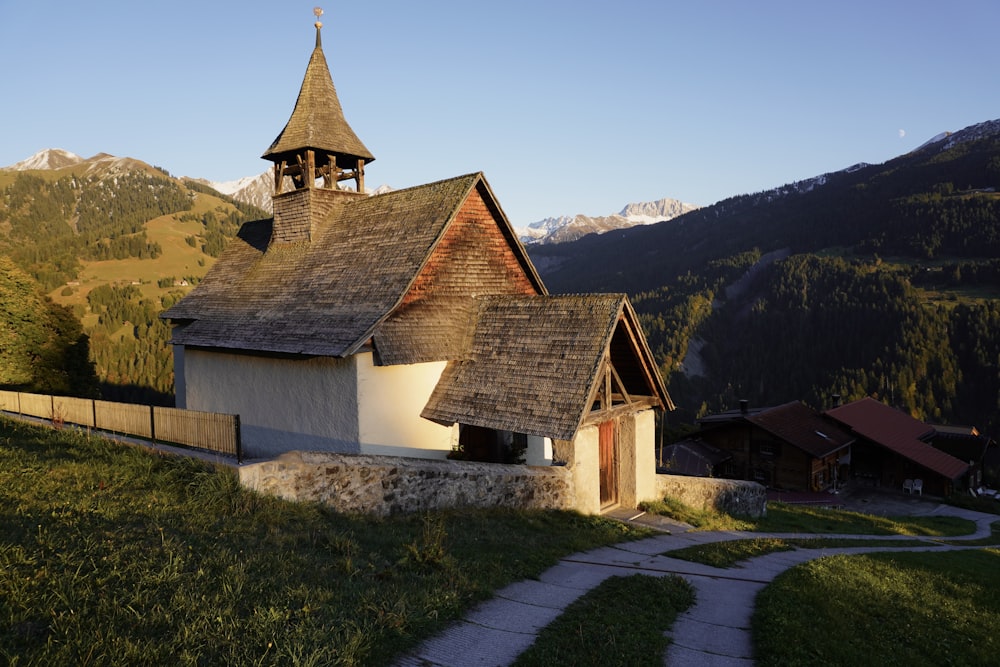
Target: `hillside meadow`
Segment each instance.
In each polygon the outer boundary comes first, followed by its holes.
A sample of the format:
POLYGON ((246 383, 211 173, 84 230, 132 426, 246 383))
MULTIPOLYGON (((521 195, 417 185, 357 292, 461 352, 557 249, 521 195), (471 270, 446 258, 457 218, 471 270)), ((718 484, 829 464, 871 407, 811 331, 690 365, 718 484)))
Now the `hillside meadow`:
POLYGON ((233 473, 187 459, 164 457, 71 430, 54 431, 0 418, 0 663, 10 665, 380 665, 434 633, 509 582, 537 576, 564 555, 646 535, 647 531, 607 519, 562 512, 460 511, 378 518, 338 515, 320 506, 259 496, 240 487, 233 473))

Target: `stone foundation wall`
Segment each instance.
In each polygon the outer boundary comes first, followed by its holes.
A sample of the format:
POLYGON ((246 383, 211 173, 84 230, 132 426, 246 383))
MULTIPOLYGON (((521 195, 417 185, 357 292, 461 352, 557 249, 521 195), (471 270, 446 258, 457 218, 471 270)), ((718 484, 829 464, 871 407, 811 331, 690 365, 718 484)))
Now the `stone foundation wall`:
POLYGON ((657 474, 657 486, 659 497, 672 497, 696 509, 712 509, 734 515, 760 517, 766 515, 766 491, 764 486, 756 482, 724 479, 657 474))
POLYGON ((325 452, 290 452, 274 460, 241 466, 239 472, 242 485, 263 493, 297 501, 324 503, 342 513, 361 513, 382 516, 394 513, 433 510, 458 507, 507 507, 521 509, 575 509, 575 495, 571 472, 564 466, 539 467, 379 456, 341 454, 325 452))

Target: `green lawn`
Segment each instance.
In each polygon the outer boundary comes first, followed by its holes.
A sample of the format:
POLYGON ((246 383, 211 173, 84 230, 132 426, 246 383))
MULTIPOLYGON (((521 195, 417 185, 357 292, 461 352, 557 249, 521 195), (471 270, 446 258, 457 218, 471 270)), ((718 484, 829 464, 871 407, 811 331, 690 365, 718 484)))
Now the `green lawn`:
POLYGON ((692 605, 695 599, 693 589, 685 580, 676 576, 654 577, 645 574, 610 578, 566 608, 562 615, 541 631, 534 645, 520 655, 515 663, 515 667, 546 667, 564 665, 603 667, 661 667, 669 640, 664 633, 669 630, 677 615, 692 605))
POLYGON ((383 519, 337 515, 322 507, 259 496, 240 488, 233 475, 188 460, 162 457, 67 430, 58 432, 0 419, 0 665, 356 665, 385 664, 509 582, 536 576, 567 554, 648 534, 614 521, 559 512, 460 511, 383 519))
POLYGON ((826 557, 800 565, 783 573, 757 596, 757 606, 752 623, 757 662, 761 667, 780 666, 808 667, 812 666, 903 665, 935 667, 939 665, 996 665, 1000 651, 1000 551, 987 549, 937 553, 915 552, 826 557))
POLYGON ((975 522, 955 517, 932 516, 920 517, 884 517, 849 511, 825 509, 809 506, 770 502, 767 506, 767 516, 759 518, 735 517, 713 511, 694 509, 669 497, 662 501, 642 504, 644 510, 688 523, 700 530, 752 531, 761 532, 791 533, 887 535, 891 534, 940 537, 964 535, 975 531, 975 522))
MULTIPOLYGON (((246 492, 230 473, 188 460, 163 457, 68 430, 54 431, 0 419, 0 663, 12 665, 385 665, 509 582, 539 575, 563 555, 649 534, 616 522, 559 512, 459 511, 379 519, 338 515, 321 506, 293 503, 246 492)), ((1000 634, 1000 551, 986 550, 825 558, 789 571, 762 592, 753 625, 761 665, 941 664, 992 664, 1000 634)), ((663 651, 663 631, 690 601, 688 587, 674 578, 624 577, 588 593, 542 634, 523 664, 632 664, 663 651), (602 637, 600 645, 579 641, 582 636, 602 637)), ((753 523, 766 531, 785 525, 798 532, 900 532, 923 535, 952 535, 970 532, 963 524, 929 524, 786 507, 771 510, 766 522, 753 523)))
POLYGON ((687 547, 666 552, 662 555, 683 560, 705 564, 720 568, 732 567, 742 561, 777 552, 799 549, 814 549, 856 547, 887 547, 896 548, 912 546, 927 546, 926 542, 915 540, 896 540, 864 538, 763 538, 756 538, 724 541, 687 547))

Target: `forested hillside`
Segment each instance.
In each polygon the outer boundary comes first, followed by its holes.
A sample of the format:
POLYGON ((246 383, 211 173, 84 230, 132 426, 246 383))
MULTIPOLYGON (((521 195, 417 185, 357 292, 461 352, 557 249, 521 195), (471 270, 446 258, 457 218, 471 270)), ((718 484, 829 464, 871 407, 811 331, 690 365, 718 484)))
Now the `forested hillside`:
MULTIPOLYGON (((173 404, 173 378, 169 327, 157 317, 199 281, 244 220, 267 217, 261 210, 235 201, 193 181, 176 179, 163 171, 138 161, 101 155, 66 169, 0 172, 0 258, 20 271, 19 289, 46 292, 50 298, 45 307, 73 321, 90 355, 92 383, 47 384, 53 393, 94 394, 113 400, 173 404)), ((30 378, 11 361, 0 379, 0 386, 44 388, 39 378, 30 378)), ((38 336, 18 335, 22 350, 11 359, 39 358, 42 342, 38 336)), ((10 309, 0 312, 0 326, 15 332, 24 330, 10 309)))
POLYGON ((69 310, 52 302, 41 294, 36 283, 7 257, 0 256, 0 386, 39 393, 70 394, 87 397, 97 397, 98 383, 93 364, 88 357, 88 340, 80 324, 69 310))
POLYGON ((1000 428, 998 357, 1000 347, 1000 199, 1000 121, 971 128, 882 165, 864 165, 763 193, 734 197, 669 222, 552 246, 529 249, 551 291, 623 291, 632 295, 679 411, 670 419, 689 422, 699 414, 733 407, 739 398, 764 406, 798 399, 825 408, 832 393, 849 400, 872 394, 928 420, 1000 428))

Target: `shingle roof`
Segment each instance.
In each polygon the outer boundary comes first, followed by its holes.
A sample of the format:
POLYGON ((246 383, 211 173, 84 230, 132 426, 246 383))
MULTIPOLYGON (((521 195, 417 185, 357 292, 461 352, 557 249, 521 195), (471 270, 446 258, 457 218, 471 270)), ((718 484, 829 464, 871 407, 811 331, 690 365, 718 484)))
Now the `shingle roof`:
MULTIPOLYGON (((469 359, 449 363, 421 416, 445 424, 461 423, 566 440, 572 439, 590 410, 594 386, 621 317, 635 318, 624 294, 527 296, 493 296, 480 298, 469 359)), ((661 385, 648 387, 644 395, 655 397, 660 404, 670 401, 661 385)), ((648 355, 648 347, 636 353, 648 355)))
POLYGON ((747 416, 745 420, 817 458, 821 458, 844 448, 853 442, 855 438, 801 402, 794 401, 747 416))
POLYGON ((859 435, 951 480, 957 479, 968 470, 967 464, 924 442, 920 439, 932 434, 934 428, 900 411, 869 397, 829 410, 825 414, 850 428, 859 435))
POLYGON ((728 460, 733 457, 732 453, 713 446, 697 438, 677 442, 662 448, 662 457, 667 464, 668 473, 705 477, 712 475, 712 468, 720 463, 728 460))
MULTIPOLYGON (((172 339, 177 344, 270 352, 338 356, 351 354, 368 341, 377 325, 397 306, 473 188, 490 194, 482 175, 477 173, 375 196, 346 198, 329 214, 312 242, 268 246, 273 220, 247 223, 195 290, 161 316, 178 322, 172 339)), ((538 280, 526 257, 522 257, 528 271, 538 280)))
POLYGON ((277 160, 307 148, 318 149, 338 156, 338 165, 343 168, 354 169, 354 160, 360 158, 369 163, 375 159, 350 127, 345 118, 321 47, 319 28, 317 28, 316 46, 312 53, 294 109, 286 125, 263 155, 263 159, 277 160))

